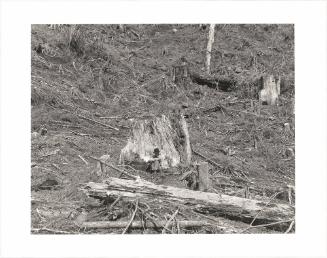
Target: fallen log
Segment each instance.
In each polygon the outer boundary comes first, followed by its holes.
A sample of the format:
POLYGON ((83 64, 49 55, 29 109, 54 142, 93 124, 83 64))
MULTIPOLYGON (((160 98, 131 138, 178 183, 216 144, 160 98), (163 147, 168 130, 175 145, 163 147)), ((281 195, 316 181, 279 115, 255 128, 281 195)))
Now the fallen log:
POLYGON ((82 185, 82 190, 90 197, 102 199, 112 196, 120 196, 133 199, 138 198, 161 198, 188 206, 194 211, 204 214, 209 214, 215 216, 220 216, 249 223, 253 221, 253 225, 266 224, 288 220, 294 218, 294 208, 286 204, 273 203, 271 201, 266 201, 242 198, 238 197, 206 192, 196 191, 168 186, 162 185, 156 185, 150 182, 141 179, 133 180, 127 180, 116 178, 110 178, 102 183, 96 183, 92 182, 82 185))
MULTIPOLYGON (((127 221, 97 221, 93 222, 84 222, 79 226, 82 228, 91 229, 95 229, 95 228, 99 229, 118 228, 126 228, 129 222, 127 221)), ((165 226, 167 222, 165 221, 155 221, 157 222, 149 221, 145 222, 141 221, 133 221, 129 226, 129 228, 161 228, 165 227, 165 226)), ((184 221, 178 221, 179 227, 184 228, 196 227, 209 226, 210 224, 204 221, 188 221, 182 220, 184 221)))
POLYGON ((209 88, 218 89, 222 91, 229 92, 233 90, 235 86, 236 82, 233 78, 220 77, 216 77, 208 75, 209 74, 204 75, 197 72, 191 70, 189 73, 190 73, 190 77, 191 81, 200 85, 207 85, 209 88))

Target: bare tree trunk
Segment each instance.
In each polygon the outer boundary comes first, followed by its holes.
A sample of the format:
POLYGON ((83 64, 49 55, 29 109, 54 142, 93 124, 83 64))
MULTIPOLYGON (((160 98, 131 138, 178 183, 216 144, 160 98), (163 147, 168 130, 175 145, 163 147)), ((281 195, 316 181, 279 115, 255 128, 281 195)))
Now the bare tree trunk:
POLYGON ((208 40, 206 56, 206 70, 207 74, 210 74, 210 69, 211 53, 212 45, 214 41, 215 24, 210 24, 209 32, 208 36, 208 40))

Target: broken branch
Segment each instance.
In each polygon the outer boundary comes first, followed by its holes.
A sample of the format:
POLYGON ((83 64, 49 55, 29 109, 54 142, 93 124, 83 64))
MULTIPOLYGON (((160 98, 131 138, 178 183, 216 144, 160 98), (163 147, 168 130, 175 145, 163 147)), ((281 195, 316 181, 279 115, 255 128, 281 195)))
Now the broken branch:
POLYGON ((136 200, 135 209, 132 215, 130 220, 122 233, 123 234, 125 234, 129 228, 134 219, 135 216, 138 209, 138 199, 136 200))
POLYGON ((88 156, 91 158, 113 169, 114 169, 119 172, 125 175, 131 177, 129 178, 137 179, 138 177, 131 174, 114 166, 113 165, 103 161, 95 157, 91 156, 88 156))
POLYGON ((114 130, 119 131, 119 129, 115 127, 102 123, 92 119, 86 117, 79 114, 76 114, 77 116, 90 122, 92 122, 103 126, 114 130))
POLYGON ((194 150, 195 149, 192 149, 193 153, 201 157, 207 161, 211 164, 219 168, 222 168, 222 166, 217 163, 213 161, 209 158, 205 156, 199 152, 194 150))

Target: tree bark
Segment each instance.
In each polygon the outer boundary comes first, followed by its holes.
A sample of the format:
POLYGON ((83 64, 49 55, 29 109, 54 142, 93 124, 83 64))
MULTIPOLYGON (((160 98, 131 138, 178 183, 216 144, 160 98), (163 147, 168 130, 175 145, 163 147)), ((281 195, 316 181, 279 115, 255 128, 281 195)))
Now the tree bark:
POLYGON ((120 158, 120 163, 124 164, 126 162, 130 164, 139 166, 139 169, 145 169, 153 167, 153 163, 157 162, 157 170, 163 169, 167 169, 181 165, 190 166, 192 154, 187 124, 183 114, 181 113, 175 113, 168 116, 163 115, 150 120, 143 120, 137 121, 133 127, 133 132, 126 145, 121 151, 120 158))
POLYGON ((96 198, 106 198, 109 196, 115 196, 119 195, 128 198, 162 198, 189 206, 193 210, 199 212, 216 216, 223 216, 230 219, 238 220, 249 223, 255 218, 253 225, 284 221, 294 217, 294 210, 291 206, 284 204, 271 203, 259 200, 248 199, 220 194, 196 191, 168 186, 160 185, 156 185, 150 182, 141 179, 133 180, 127 180, 115 178, 110 178, 102 183, 95 183, 91 182, 84 185, 82 189, 88 196, 96 198))

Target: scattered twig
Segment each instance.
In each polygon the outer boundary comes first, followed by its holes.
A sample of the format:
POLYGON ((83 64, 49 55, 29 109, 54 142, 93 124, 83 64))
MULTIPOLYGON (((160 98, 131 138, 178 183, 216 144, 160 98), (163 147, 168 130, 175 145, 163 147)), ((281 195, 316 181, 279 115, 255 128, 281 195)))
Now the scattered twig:
POLYGON ((262 224, 249 227, 245 229, 241 232, 239 233, 243 233, 248 230, 254 228, 266 227, 275 225, 280 224, 287 223, 295 220, 293 219, 295 218, 292 219, 279 221, 266 224, 262 224))
POLYGON ((129 222, 126 227, 122 233, 123 234, 125 234, 129 228, 134 219, 135 216, 138 208, 138 199, 136 200, 135 209, 133 213, 129 222))
POLYGON ((38 216, 41 220, 45 220, 45 219, 40 213, 39 209, 37 207, 36 210, 38 216))
POLYGON ((271 202, 272 201, 274 200, 277 195, 281 193, 282 192, 278 192, 274 194, 273 194, 265 205, 256 215, 253 219, 250 224, 250 228, 252 226, 254 222, 257 218, 263 211, 271 202))
POLYGON ((89 156, 87 157, 89 157, 97 161, 98 161, 103 164, 114 169, 119 172, 134 179, 137 179, 138 177, 131 174, 114 166, 113 165, 103 161, 95 157, 87 155, 89 156))
POLYGON ((79 158, 87 165, 88 165, 88 162, 80 155, 78 155, 79 158))
POLYGON ((166 229, 168 229, 168 228, 170 225, 171 221, 175 218, 179 211, 179 209, 177 209, 167 222, 165 226, 163 227, 162 234, 164 234, 166 229))
POLYGON ((270 116, 266 116, 250 112, 242 110, 239 110, 227 107, 220 105, 221 108, 226 110, 229 111, 237 112, 249 115, 255 116, 259 118, 262 118, 272 120, 276 118, 270 116))
POLYGON ((290 224, 289 228, 285 231, 285 234, 289 233, 292 229, 294 225, 295 221, 294 219, 290 224))
POLYGON ((196 151, 193 149, 192 148, 193 153, 201 157, 207 161, 211 164, 219 168, 222 168, 222 166, 217 163, 213 161, 209 158, 205 156, 197 151, 196 151))
POLYGON ((103 126, 114 130, 119 131, 119 129, 115 127, 102 123, 92 119, 86 117, 79 114, 76 114, 77 116, 88 121, 98 124, 103 126))
POLYGON ((114 202, 110 205, 109 210, 111 210, 118 202, 121 198, 121 196, 119 195, 114 202))
POLYGON ((110 208, 105 208, 98 211, 98 213, 97 211, 95 215, 89 217, 92 218, 104 215, 104 214, 112 209, 118 202, 121 198, 121 196, 118 196, 114 202, 108 207, 110 208))
POLYGON ((235 112, 242 113, 249 115, 255 116, 259 118, 261 118, 273 120, 274 118, 275 117, 267 116, 266 116, 250 112, 242 110, 235 109, 223 106, 224 105, 219 104, 211 108, 208 108, 204 110, 201 111, 204 113, 220 111, 224 110, 229 111, 235 112))
POLYGON ((59 166, 53 163, 51 165, 57 169, 57 170, 62 171, 59 166))
POLYGON ((83 136, 93 136, 91 134, 81 133, 73 131, 70 132, 76 135, 83 136))
POLYGON ((140 39, 140 35, 135 31, 131 29, 128 30, 133 34, 139 39, 140 39))
MULTIPOLYGON (((282 192, 278 192, 274 194, 273 194, 265 205, 255 216, 248 227, 241 232, 242 233, 252 228, 259 227, 257 226, 262 226, 264 227, 266 225, 275 225, 272 223, 266 224, 254 226, 253 225, 254 222, 257 218, 264 210, 270 203, 270 202, 274 200, 277 195, 281 193, 282 192)), ((282 222, 276 222, 278 224, 282 222)))
POLYGON ((114 116, 106 117, 102 116, 98 118, 103 119, 122 119, 122 117, 120 116, 114 116))

